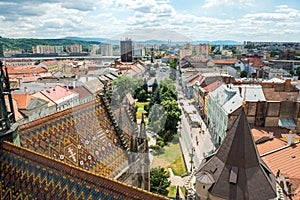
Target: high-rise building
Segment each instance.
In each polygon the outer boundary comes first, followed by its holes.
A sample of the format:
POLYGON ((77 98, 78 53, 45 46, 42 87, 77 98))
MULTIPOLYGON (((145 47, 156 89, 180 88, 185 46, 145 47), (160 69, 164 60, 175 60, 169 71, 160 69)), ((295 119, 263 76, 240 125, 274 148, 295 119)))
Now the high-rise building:
POLYGON ((134 56, 145 56, 145 49, 143 44, 135 44, 134 47, 134 56))
POLYGON ((90 55, 93 55, 100 54, 100 46, 96 44, 90 44, 89 47, 90 55))
POLYGON ((74 45, 70 45, 66 46, 66 51, 69 53, 82 53, 82 45, 78 44, 72 44, 74 45))
POLYGON ((63 53, 63 46, 56 46, 42 45, 38 45, 36 46, 32 46, 32 49, 33 53, 42 54, 56 53, 60 54, 58 53, 63 53))
POLYGON ((124 41, 120 41, 121 51, 121 61, 124 62, 132 62, 133 60, 133 50, 132 41, 131 39, 127 39, 124 41))
POLYGON ((104 56, 113 56, 113 49, 112 44, 102 43, 101 46, 101 55, 104 56))
MULTIPOLYGON (((1 41, 0 44, 0 57, 4 57, 3 45, 1 41)), ((0 38, 1 38, 1 37, 0 36, 0 38)))
POLYGON ((211 45, 209 44, 197 44, 195 47, 195 51, 197 56, 203 55, 204 56, 208 56, 211 50, 211 45))

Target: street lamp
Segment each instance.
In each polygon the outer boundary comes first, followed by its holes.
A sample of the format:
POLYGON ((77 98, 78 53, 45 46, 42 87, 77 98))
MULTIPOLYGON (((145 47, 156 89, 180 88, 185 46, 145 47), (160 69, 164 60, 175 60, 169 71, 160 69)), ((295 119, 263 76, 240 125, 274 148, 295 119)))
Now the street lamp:
POLYGON ((190 154, 191 160, 190 159, 191 167, 190 171, 192 174, 193 166, 194 161, 193 160, 195 148, 193 146, 192 149, 190 150, 192 150, 190 154))

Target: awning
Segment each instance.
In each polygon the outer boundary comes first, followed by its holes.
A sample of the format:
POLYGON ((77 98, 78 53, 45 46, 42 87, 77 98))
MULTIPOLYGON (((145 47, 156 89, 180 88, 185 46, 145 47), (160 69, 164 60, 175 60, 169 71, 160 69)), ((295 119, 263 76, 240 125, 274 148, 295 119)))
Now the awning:
POLYGON ((280 118, 278 122, 278 125, 281 127, 296 127, 296 123, 295 123, 294 119, 290 118, 280 118))

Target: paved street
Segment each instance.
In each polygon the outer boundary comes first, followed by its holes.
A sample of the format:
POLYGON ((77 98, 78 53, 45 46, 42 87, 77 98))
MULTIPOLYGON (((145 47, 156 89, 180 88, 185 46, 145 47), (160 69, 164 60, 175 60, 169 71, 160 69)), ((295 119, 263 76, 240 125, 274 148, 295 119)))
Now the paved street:
MULTIPOLYGON (((187 169, 189 173, 191 172, 191 168, 198 167, 204 157, 205 156, 214 149, 214 146, 211 140, 211 136, 206 126, 206 125, 200 116, 199 115, 200 123, 200 127, 198 128, 192 128, 189 123, 187 118, 184 114, 182 109, 182 114, 180 127, 182 127, 178 130, 180 138, 179 139, 181 146, 182 151, 187 168, 187 169), (193 156, 193 158, 190 157, 193 156)), ((179 85, 177 79, 176 84, 176 86, 178 91, 178 95, 183 97, 184 98, 178 101, 186 100, 179 85)))

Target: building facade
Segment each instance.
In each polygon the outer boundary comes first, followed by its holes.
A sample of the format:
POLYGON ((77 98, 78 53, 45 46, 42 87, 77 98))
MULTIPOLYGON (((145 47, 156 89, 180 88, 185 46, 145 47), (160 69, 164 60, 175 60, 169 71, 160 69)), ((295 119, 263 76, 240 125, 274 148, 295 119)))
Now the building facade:
POLYGON ((195 52, 196 56, 201 56, 201 55, 206 57, 210 55, 209 54, 211 51, 211 45, 209 44, 199 44, 195 45, 195 52))
POLYGON ((101 55, 104 56, 113 56, 113 48, 112 44, 104 43, 102 43, 101 46, 101 55))
POLYGON ((121 57, 121 61, 124 62, 132 62, 133 60, 133 50, 132 41, 131 39, 127 39, 123 41, 120 41, 121 57))
POLYGON ((70 45, 66 46, 66 52, 69 53, 82 53, 82 45, 78 44, 72 44, 74 45, 70 45))

